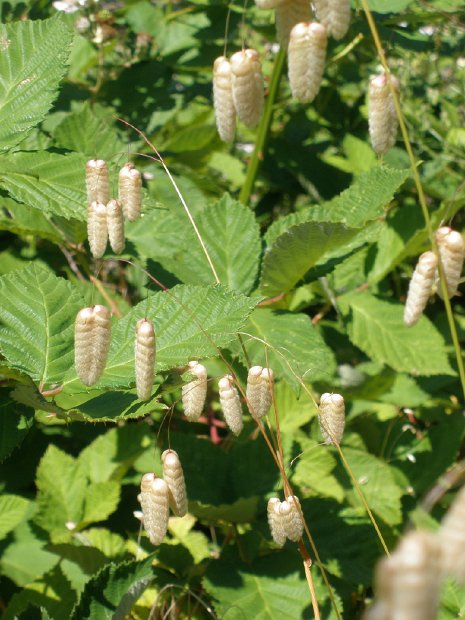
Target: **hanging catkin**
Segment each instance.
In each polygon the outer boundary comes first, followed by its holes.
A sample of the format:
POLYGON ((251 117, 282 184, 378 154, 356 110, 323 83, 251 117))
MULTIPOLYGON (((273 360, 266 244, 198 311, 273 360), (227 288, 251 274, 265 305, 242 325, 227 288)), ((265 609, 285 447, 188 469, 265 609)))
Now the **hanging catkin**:
POLYGON ((288 72, 290 85, 293 97, 302 102, 311 102, 319 92, 325 66, 327 38, 325 28, 320 24, 314 23, 299 23, 292 28, 288 50, 288 72))
POLYGON ((413 326, 419 319, 426 305, 431 294, 438 263, 436 255, 431 251, 427 251, 420 256, 410 282, 404 312, 404 323, 408 326, 413 326))
POLYGON ((142 317, 136 324, 135 351, 135 371, 137 395, 140 400, 148 400, 151 396, 153 384, 155 363, 156 347, 156 341, 154 327, 152 321, 142 317))
POLYGON ((243 427, 242 408, 238 391, 233 382, 233 377, 230 375, 226 375, 218 381, 220 405, 227 425, 236 436, 239 435, 243 427))
POLYGON ((142 182, 141 173, 136 169, 132 163, 128 162, 121 169, 119 173, 119 193, 118 191, 119 200, 122 206, 124 217, 132 222, 139 218, 141 211, 141 192, 142 182))
POLYGON ((279 499, 275 497, 269 499, 267 507, 268 522, 272 538, 277 545, 281 547, 283 546, 286 540, 286 534, 283 527, 283 523, 282 518, 280 514, 279 509, 281 503, 279 499))
POLYGON ((124 250, 125 244, 124 223, 124 219, 121 205, 119 201, 113 199, 108 202, 106 209, 107 224, 109 241, 112 249, 116 254, 120 254, 124 250))
POLYGON ((139 496, 139 500, 142 508, 144 527, 152 544, 158 545, 162 542, 167 530, 169 515, 169 491, 167 483, 163 479, 157 478, 153 473, 149 473, 142 476, 141 487, 141 492, 139 496))
POLYGON ((87 220, 87 228, 89 247, 94 258, 101 258, 104 254, 106 249, 108 238, 107 212, 105 204, 94 201, 88 205, 87 220))
POLYGON ((93 202, 99 202, 106 205, 109 199, 109 178, 107 165, 104 160, 89 160, 86 164, 86 180, 87 198, 88 206, 93 202))
POLYGON ((178 454, 173 450, 165 450, 161 456, 163 467, 163 477, 169 489, 169 495, 170 505, 173 511, 177 516, 182 517, 187 513, 188 508, 187 495, 184 475, 181 463, 178 454))
POLYGON ((98 380, 103 373, 106 365, 111 338, 111 316, 110 312, 105 306, 99 305, 95 305, 93 309, 95 321, 93 332, 94 337, 93 346, 93 362, 92 366, 95 374, 95 378, 94 383, 98 380))
POLYGON ((94 384, 102 374, 105 367, 110 343, 111 333, 110 313, 104 306, 96 305, 96 306, 82 309, 77 313, 75 324, 75 366, 77 375, 85 385, 89 386, 94 384))
POLYGON ((320 429, 326 444, 341 443, 345 425, 345 408, 344 399, 341 395, 333 393, 325 393, 321 395, 319 407, 319 419, 320 429))
POLYGON ((301 513, 300 500, 295 496, 289 496, 286 503, 290 506, 290 511, 286 516, 283 525, 286 535, 291 541, 296 542, 302 537, 304 526, 301 513))
POLYGON ((465 485, 457 494, 457 495, 442 521, 439 536, 441 552, 441 559, 442 571, 445 576, 453 576, 461 585, 465 585, 465 485))
POLYGON ((234 138, 236 126, 236 112, 233 99, 232 90, 232 76, 231 65, 227 58, 221 56, 215 60, 213 68, 213 91, 215 118, 218 132, 221 139, 225 142, 232 142, 234 138))
POLYGON ((188 367, 189 372, 198 378, 192 381, 191 381, 182 387, 182 399, 185 416, 191 421, 196 421, 200 416, 204 408, 207 391, 207 369, 196 361, 190 361, 188 367))
POLYGON ((350 0, 312 0, 315 10, 316 16, 319 22, 326 28, 328 36, 331 36, 338 41, 344 37, 348 30, 350 22, 350 0))
POLYGON ((264 89, 260 58, 258 52, 252 49, 247 49, 236 53, 231 58, 232 82, 232 92, 233 100, 237 115, 246 126, 252 128, 259 122, 262 113, 264 102, 264 89))
MULTIPOLYGON (((443 271, 446 281, 449 298, 453 297, 457 292, 464 261, 464 250, 465 244, 462 235, 457 231, 453 230, 449 227, 440 227, 436 233, 436 241, 443 271)), ((438 294, 442 297, 442 290, 439 281, 437 285, 438 294)))
MULTIPOLYGON (((375 77, 370 80, 368 97, 368 120, 370 139, 374 150, 379 156, 385 153, 395 144, 396 139, 398 124, 393 97, 389 85, 387 76, 383 74, 375 77)), ((399 84, 396 78, 391 74, 391 81, 396 91, 399 91, 399 84)))
POLYGON ((272 370, 258 366, 254 366, 249 369, 247 382, 246 395, 248 406, 252 417, 260 418, 267 414, 272 402, 272 387, 274 375, 272 370))
POLYGON ((276 6, 276 24, 277 38, 281 48, 287 49, 289 41, 290 32, 296 24, 304 22, 310 22, 311 18, 310 0, 287 0, 276 6))

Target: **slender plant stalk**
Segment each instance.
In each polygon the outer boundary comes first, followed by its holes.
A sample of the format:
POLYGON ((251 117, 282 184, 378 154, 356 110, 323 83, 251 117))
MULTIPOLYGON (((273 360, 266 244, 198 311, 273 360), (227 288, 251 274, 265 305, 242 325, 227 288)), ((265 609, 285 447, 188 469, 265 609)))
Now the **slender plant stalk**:
POLYGON ((250 161, 248 165, 246 177, 239 196, 239 201, 247 205, 254 187, 260 163, 263 160, 264 152, 272 120, 274 106, 285 61, 286 55, 286 49, 280 48, 275 60, 267 97, 262 117, 258 129, 254 150, 250 161))

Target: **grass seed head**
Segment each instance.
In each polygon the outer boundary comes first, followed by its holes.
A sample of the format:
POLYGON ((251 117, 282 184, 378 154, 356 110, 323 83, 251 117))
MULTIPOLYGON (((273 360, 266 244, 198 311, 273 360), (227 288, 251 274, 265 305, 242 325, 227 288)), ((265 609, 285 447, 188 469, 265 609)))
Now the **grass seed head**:
POLYGON ((108 202, 106 209, 108 233, 111 248, 116 254, 120 254, 124 250, 125 244, 124 221, 123 213, 121 205, 118 200, 113 199, 108 202))
POLYGON ((87 201, 89 206, 93 202, 99 202, 106 205, 109 199, 109 177, 107 165, 104 160, 89 160, 86 164, 86 179, 87 201))
POLYGON ((420 256, 410 282, 404 310, 404 323, 408 326, 413 326, 419 319, 425 307, 432 292, 433 283, 435 279, 438 261, 436 255, 431 251, 427 251, 420 256))
POLYGON ((163 467, 163 476, 169 490, 169 495, 170 505, 173 511, 177 516, 182 517, 187 513, 188 508, 187 495, 184 475, 182 466, 178 454, 173 450, 169 449, 164 451, 161 456, 163 467))
POLYGON ((119 173, 119 185, 118 194, 119 200, 122 206, 124 217, 132 222, 138 219, 141 213, 142 197, 142 177, 140 171, 137 170, 132 163, 128 162, 121 169, 119 173))
POLYGON ((341 395, 333 393, 325 393, 321 395, 319 407, 319 419, 320 429, 326 444, 340 443, 342 439, 345 425, 345 406, 344 399, 341 395))
POLYGON ((95 201, 89 204, 87 215, 87 228, 89 247, 94 258, 101 258, 104 254, 106 249, 108 238, 108 233, 107 210, 105 204, 95 201))
POLYGON ((99 305, 82 309, 77 313, 75 324, 75 366, 77 375, 85 385, 90 386, 97 382, 105 368, 111 336, 111 330, 110 313, 106 307, 99 305))
POLYGON ((141 483, 141 491, 139 498, 142 510, 144 527, 152 544, 158 545, 162 542, 167 530, 169 515, 169 491, 167 483, 162 479, 158 478, 152 473, 143 476, 141 483))
MULTIPOLYGON (((465 243, 461 234, 449 227, 440 227, 436 233, 436 240, 442 267, 446 281, 449 298, 453 297, 457 292, 463 267, 465 252, 465 243)), ((437 285, 438 294, 442 297, 442 291, 439 281, 437 285)))
POLYGON ((350 23, 350 0, 311 0, 314 6, 317 19, 326 28, 328 35, 337 40, 342 39, 347 33, 350 23))
MULTIPOLYGON (((398 128, 398 122, 392 92, 391 92, 386 74, 382 74, 374 77, 370 81, 368 95, 368 120, 370 139, 374 150, 379 156, 385 153, 395 144, 398 128)), ((397 91, 399 91, 399 84, 396 78, 391 74, 391 81, 397 91)))
POLYGON ((191 381, 182 387, 182 399, 185 416, 191 421, 196 421, 200 416, 204 408, 207 392, 207 369, 196 361, 191 361, 189 364, 189 372, 197 377, 195 380, 191 381))
POLYGON ((302 102, 312 102, 319 92, 325 67, 327 39, 325 27, 315 21, 311 23, 299 23, 294 26, 291 32, 288 50, 288 76, 293 97, 302 102))
POLYGON ((219 388, 219 396, 221 408, 227 425, 236 436, 239 435, 243 427, 242 408, 238 391, 234 385, 232 375, 227 375, 220 379, 218 384, 219 388))
POLYGON ((280 515, 279 508, 281 503, 279 499, 275 497, 269 499, 267 509, 268 521, 271 535, 275 543, 280 547, 284 546, 286 539, 286 534, 284 530, 283 523, 282 519, 280 515))
POLYGON ((280 47, 286 49, 288 48, 289 40, 291 31, 296 24, 311 21, 311 13, 310 2, 307 0, 287 0, 276 6, 276 25, 277 37, 280 47))
POLYGON ((148 400, 151 395, 153 386, 156 350, 156 338, 153 323, 150 319, 142 318, 136 323, 135 344, 135 374, 137 395, 140 400, 148 400))
POLYGON ((233 99, 232 88, 232 76, 231 65, 227 58, 221 56, 215 60, 213 68, 213 93, 215 117, 218 131, 220 138, 225 142, 232 142, 234 138, 236 127, 236 112, 233 99))
POLYGON ((252 128, 258 124, 262 114, 264 102, 264 88, 260 57, 257 51, 253 49, 245 49, 234 54, 231 58, 232 84, 232 93, 234 105, 237 115, 240 119, 247 127, 252 128))

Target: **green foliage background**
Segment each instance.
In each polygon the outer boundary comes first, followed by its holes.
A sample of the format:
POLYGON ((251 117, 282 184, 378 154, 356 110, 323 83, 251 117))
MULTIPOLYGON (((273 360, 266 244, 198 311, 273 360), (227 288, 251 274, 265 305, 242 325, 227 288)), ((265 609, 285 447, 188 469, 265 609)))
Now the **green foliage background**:
MULTIPOLYGON (((342 449, 389 547, 412 525, 436 528, 454 493, 448 494, 426 512, 427 494, 445 472, 459 469, 465 429, 464 398, 443 304, 435 297, 417 325, 409 330, 402 323, 403 301, 417 255, 430 246, 407 155, 400 140, 381 161, 372 153, 367 134, 366 82, 380 65, 363 12, 355 2, 350 32, 341 43, 330 42, 322 89, 312 106, 293 102, 284 72, 273 105, 273 118, 255 177, 253 149, 258 133, 240 126, 233 146, 222 145, 216 133, 211 96, 211 65, 224 49, 228 2, 219 0, 56 3, 13 0, 0 3, 0 320, 0 561, 2 618, 145 619, 170 612, 177 618, 297 619, 314 617, 301 560, 294 543, 279 551, 271 541, 266 521, 267 498, 282 494, 282 479, 250 416, 238 440, 221 427, 216 380, 210 382, 205 419, 192 425, 185 420, 179 400, 183 369, 191 358, 203 359, 213 379, 227 372, 226 359, 244 385, 248 362, 272 366, 277 377, 275 397, 287 473, 299 498, 320 558, 311 568, 322 618, 358 618, 372 594, 372 571, 383 548, 336 449, 322 445, 312 395, 340 391, 346 399, 347 423, 342 449), (129 225, 122 262, 108 251, 102 263, 91 259, 86 239, 85 161, 91 157, 108 160, 114 194, 118 170, 130 157, 144 173, 143 218, 129 225), (170 520, 168 537, 154 550, 134 519, 141 475, 149 471, 161 472, 160 454, 169 445, 179 452, 186 476, 190 515, 170 520), (107 371, 89 391, 77 379, 73 365, 73 326, 77 310, 93 303, 111 303, 114 317, 107 371), (133 336, 135 322, 144 315, 153 318, 157 333, 157 376, 151 401, 139 402, 134 387, 133 336), (119 119, 138 127, 160 151, 192 213, 221 282, 218 286, 180 200, 153 152, 140 135, 119 119), (321 565, 326 571, 334 598, 323 580, 321 565), (149 274, 171 291, 162 291, 149 274)), ((401 103, 434 227, 451 220, 456 230, 464 230, 465 120, 465 34, 458 1, 369 0, 392 70, 400 80, 401 103)), ((227 43, 230 54, 245 42, 261 51, 266 82, 279 77, 272 12, 232 2, 227 43)), ((451 582, 444 588, 440 619, 456 618, 465 608, 465 592, 451 582)), ((465 337, 465 310, 461 296, 452 301, 461 342, 465 337)))

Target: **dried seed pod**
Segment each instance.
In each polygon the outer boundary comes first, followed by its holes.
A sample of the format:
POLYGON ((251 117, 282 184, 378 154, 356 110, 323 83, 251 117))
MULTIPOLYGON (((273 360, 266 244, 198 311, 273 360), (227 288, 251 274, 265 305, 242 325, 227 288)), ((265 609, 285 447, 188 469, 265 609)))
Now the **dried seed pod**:
POLYGON ((163 480, 155 477, 154 473, 148 473, 143 476, 141 483, 140 503, 142 508, 144 527, 152 544, 158 545, 162 542, 167 530, 169 515, 169 491, 167 483, 163 480))
POLYGON ((207 369, 196 361, 191 361, 189 364, 189 372, 198 378, 188 383, 182 387, 182 400, 185 414, 188 419, 192 421, 198 420, 204 408, 207 391, 207 369))
POLYGON ((441 552, 441 557, 442 571, 444 575, 454 577, 458 583, 465 585, 465 486, 460 489, 457 495, 442 521, 439 536, 441 552))
POLYGON ((94 258, 101 258, 105 252, 108 239, 107 212, 105 204, 95 201, 89 204, 88 211, 87 228, 88 236, 88 240, 91 252, 94 258))
POLYGON ((420 256, 410 282, 404 312, 404 323, 408 326, 413 326, 419 319, 424 309, 431 294, 438 263, 436 255, 431 251, 427 251, 420 256))
MULTIPOLYGON (((459 283, 464 261, 465 243, 461 234, 457 231, 453 230, 449 227, 440 227, 436 233, 436 240, 438 247, 439 256, 446 281, 448 293, 450 298, 457 294, 457 290, 459 283)), ((438 293, 442 298, 442 290, 439 281, 437 287, 438 293)))
POLYGON ((279 4, 276 8, 276 24, 277 38, 281 48, 288 48, 290 32, 296 24, 303 22, 310 22, 311 18, 310 0, 287 0, 284 2, 279 4))
POLYGON ((232 84, 232 92, 233 100, 237 115, 246 126, 252 128, 259 122, 262 113, 264 102, 264 86, 260 58, 257 51, 252 49, 247 49, 236 53, 231 58, 232 84))
POLYGON ((282 518, 280 514, 279 509, 281 503, 278 498, 274 497, 269 499, 267 507, 268 521, 272 538, 277 545, 281 547, 283 546, 286 540, 286 534, 284 530, 283 525, 282 518))
POLYGON ((178 454, 172 450, 165 450, 161 457, 163 465, 163 477, 168 486, 170 505, 173 511, 177 516, 182 517, 187 513, 188 508, 187 495, 184 475, 181 463, 178 454))
POLYGON ((345 425, 345 408, 344 399, 341 395, 333 393, 325 393, 321 395, 319 407, 319 420, 321 432, 326 444, 341 443, 345 425))
POLYGON ((75 323, 75 366, 77 375, 85 385, 89 386, 94 384, 100 377, 105 367, 110 343, 111 333, 110 312, 103 306, 97 305, 93 307, 85 308, 78 312, 75 323))
POLYGON ((215 60, 213 68, 213 91, 215 118, 218 132, 221 139, 225 142, 232 142, 234 138, 236 127, 236 112, 233 99, 232 90, 232 78, 231 65, 227 58, 221 56, 215 60))
POLYGON ((246 397, 251 415, 256 418, 260 418, 267 414, 272 402, 272 385, 274 378, 273 370, 257 366, 249 368, 246 392, 246 397))
POLYGON ((106 205, 109 199, 109 178, 107 165, 104 160, 89 160, 86 164, 86 178, 87 200, 89 205, 93 202, 99 202, 106 205))
MULTIPOLYGON (((385 153, 395 144, 396 139, 398 124, 393 97, 391 92, 386 74, 382 74, 375 77, 370 80, 368 96, 368 120, 370 139, 374 150, 379 156, 385 153)), ((399 84, 396 78, 391 74, 391 81, 397 91, 399 90, 399 84)))
POLYGON ((331 36, 338 41, 344 37, 348 30, 350 22, 350 0, 312 0, 315 10, 316 16, 319 22, 326 28, 328 36, 331 36))
POLYGON ((320 24, 314 23, 299 23, 291 30, 288 52, 288 76, 293 97, 303 102, 311 102, 319 92, 325 66, 327 38, 325 28, 320 24))
POLYGON ((286 535, 291 541, 296 542, 302 537, 303 533, 304 525, 301 513, 301 508, 299 499, 295 496, 289 496, 287 499, 287 503, 290 507, 290 511, 283 524, 286 535))
POLYGON ((231 375, 227 375, 220 379, 218 384, 219 388, 219 395, 221 407, 226 422, 228 426, 235 435, 239 435, 243 427, 242 412, 242 408, 239 395, 237 388, 233 384, 233 378, 231 375))
POLYGON ((155 363, 156 345, 155 331, 152 321, 142 317, 136 324, 135 351, 135 371, 137 395, 140 400, 148 400, 151 396, 153 384, 155 363))
POLYGON ((119 200, 122 206, 124 216, 131 222, 136 220, 140 217, 142 200, 141 190, 142 186, 142 179, 140 171, 137 170, 132 163, 128 162, 122 168, 119 173, 119 200))
POLYGON ((117 254, 121 253, 124 249, 125 245, 124 223, 124 219, 121 205, 119 201, 113 199, 108 202, 106 210, 108 233, 110 244, 113 251, 117 254))

